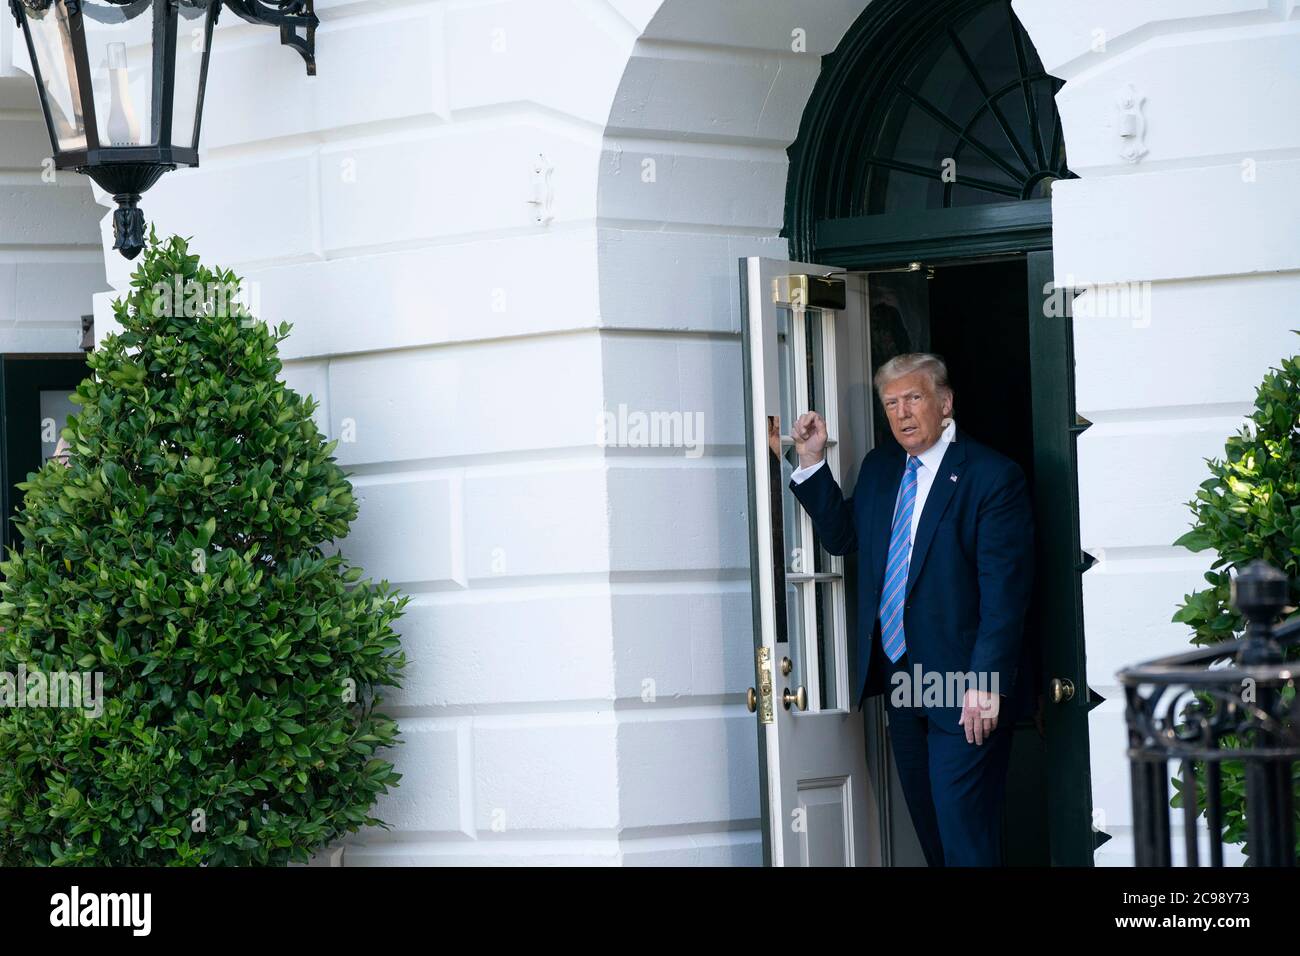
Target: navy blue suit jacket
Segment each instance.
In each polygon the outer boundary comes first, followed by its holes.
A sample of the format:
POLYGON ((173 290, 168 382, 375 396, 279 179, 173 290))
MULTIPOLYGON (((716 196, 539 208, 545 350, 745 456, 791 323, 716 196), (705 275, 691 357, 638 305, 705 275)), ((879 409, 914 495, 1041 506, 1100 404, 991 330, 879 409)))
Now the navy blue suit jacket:
MULTIPOLYGON (((910 672, 919 663, 923 674, 981 673, 997 676, 999 693, 1004 695, 998 725, 1031 711, 1034 688, 1020 674, 1032 674, 1024 638, 1025 620, 1032 589, 1033 553, 1032 511, 1023 469, 1008 457, 970 438, 958 428, 940 463, 922 511, 910 561, 904 611, 904 635, 910 672)), ((826 465, 791 489, 810 515, 822 547, 836 555, 859 552, 857 663, 858 709, 864 696, 895 690, 886 677, 887 658, 872 643, 879 645, 879 607, 894 510, 907 456, 898 444, 891 442, 865 455, 852 497, 846 500, 826 465)), ((925 707, 926 714, 943 729, 959 734, 960 701, 953 707, 925 707)))

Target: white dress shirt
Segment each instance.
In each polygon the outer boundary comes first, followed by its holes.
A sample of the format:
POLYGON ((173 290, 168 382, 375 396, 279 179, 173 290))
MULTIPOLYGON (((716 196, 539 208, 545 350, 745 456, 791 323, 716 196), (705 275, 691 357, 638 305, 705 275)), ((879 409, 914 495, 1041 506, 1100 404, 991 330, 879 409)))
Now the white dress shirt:
MULTIPOLYGON (((955 440, 956 420, 949 419, 938 440, 930 447, 918 455, 920 463, 916 471, 917 485, 916 496, 912 512, 909 540, 909 564, 911 551, 926 499, 931 488, 940 464, 949 444, 955 440)), ((826 464, 824 456, 821 461, 811 466, 797 468, 791 473, 791 480, 796 484, 800 483, 826 464)), ((896 493, 895 512, 902 488, 902 480, 896 493)), ((894 517, 891 512, 891 526, 894 517)))

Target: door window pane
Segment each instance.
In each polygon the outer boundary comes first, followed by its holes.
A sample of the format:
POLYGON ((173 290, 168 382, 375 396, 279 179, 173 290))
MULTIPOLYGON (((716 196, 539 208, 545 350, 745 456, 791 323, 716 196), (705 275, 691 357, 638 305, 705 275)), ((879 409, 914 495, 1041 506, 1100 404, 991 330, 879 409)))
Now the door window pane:
POLYGON ((838 707, 836 672, 837 659, 835 650, 836 644, 835 596, 837 584, 833 582, 824 582, 813 585, 816 589, 816 629, 817 657, 819 664, 819 685, 821 708, 832 709, 838 707))
POLYGON ((66 425, 68 417, 77 412, 77 407, 70 401, 71 391, 55 390, 42 390, 39 394, 39 404, 41 439, 41 464, 48 462, 55 454, 61 432, 66 425))
POLYGON ((805 315, 806 357, 806 393, 807 409, 819 411, 825 416, 827 412, 825 388, 825 356, 823 346, 823 317, 820 312, 808 310, 805 315))
POLYGON ((805 635, 804 584, 789 584, 786 590, 786 603, 789 643, 784 647, 777 647, 777 654, 788 654, 792 661, 793 667, 790 675, 781 675, 779 664, 773 676, 783 686, 794 688, 800 686, 804 680, 804 641, 805 635))
POLYGON ((798 416, 796 409, 794 387, 796 354, 792 337, 793 317, 790 309, 782 307, 777 309, 777 324, 781 434, 790 435, 792 424, 798 416))
POLYGON ((790 475, 800 465, 791 437, 793 422, 806 411, 817 410, 827 419, 829 467, 835 468, 836 404, 833 399, 836 379, 828 363, 833 360, 833 315, 817 310, 776 307, 777 361, 781 422, 780 475, 772 464, 774 503, 779 500, 780 518, 773 512, 774 526, 779 527, 783 559, 776 569, 780 581, 777 612, 780 617, 777 654, 791 658, 791 673, 780 675, 782 687, 793 692, 800 687, 822 709, 838 709, 839 644, 844 637, 835 630, 842 609, 835 605, 843 600, 841 559, 831 556, 818 543, 810 519, 790 490, 790 475), (780 499, 775 496, 775 483, 780 482, 780 499))
POLYGON ((784 534, 784 548, 787 569, 790 574, 808 574, 807 561, 801 545, 801 528, 802 516, 801 507, 790 489, 790 476, 797 464, 797 455, 791 446, 783 454, 782 483, 784 534))

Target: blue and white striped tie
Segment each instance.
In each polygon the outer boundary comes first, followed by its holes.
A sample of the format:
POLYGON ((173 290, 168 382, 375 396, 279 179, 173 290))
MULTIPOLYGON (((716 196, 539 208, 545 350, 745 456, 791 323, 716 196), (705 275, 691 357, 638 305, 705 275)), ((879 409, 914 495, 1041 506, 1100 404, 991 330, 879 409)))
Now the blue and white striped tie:
POLYGON ((883 648, 890 661, 895 663, 905 651, 903 611, 909 569, 912 519, 917 489, 916 471, 920 463, 917 457, 909 456, 894 517, 888 554, 880 615, 883 648))

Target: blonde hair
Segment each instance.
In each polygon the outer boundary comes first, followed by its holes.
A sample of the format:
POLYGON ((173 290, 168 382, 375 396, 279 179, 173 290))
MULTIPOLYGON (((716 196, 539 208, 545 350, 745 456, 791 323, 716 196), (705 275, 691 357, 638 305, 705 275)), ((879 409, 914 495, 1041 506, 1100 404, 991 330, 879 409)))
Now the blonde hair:
POLYGON ((885 362, 875 373, 873 383, 878 395, 886 384, 894 380, 918 371, 924 371, 929 377, 936 393, 953 392, 949 383, 948 371, 942 358, 932 353, 903 353, 885 362))

